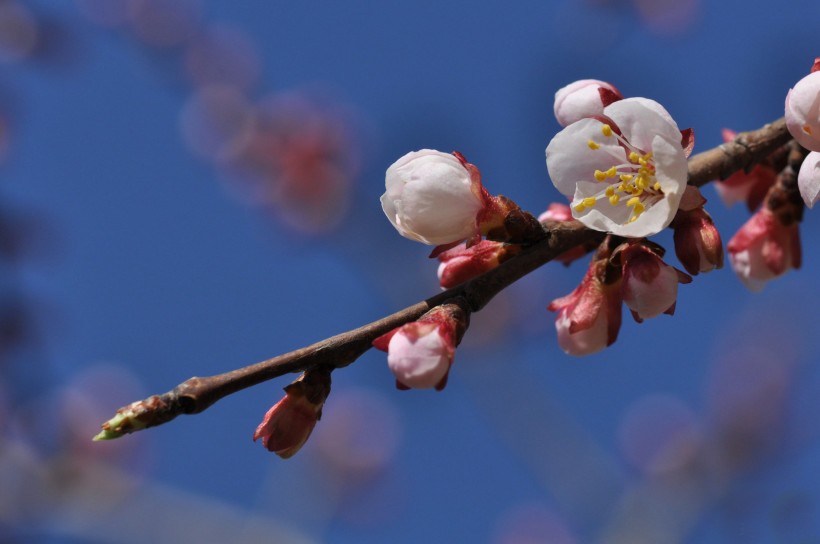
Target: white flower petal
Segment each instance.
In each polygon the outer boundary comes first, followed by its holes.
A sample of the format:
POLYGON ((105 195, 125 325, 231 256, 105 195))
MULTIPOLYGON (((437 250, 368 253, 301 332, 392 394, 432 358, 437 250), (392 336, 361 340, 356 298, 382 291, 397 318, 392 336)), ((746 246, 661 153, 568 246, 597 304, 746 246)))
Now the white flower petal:
POLYGON ((651 148, 653 138, 658 135, 662 136, 668 140, 681 142, 681 135, 677 125, 667 111, 659 103, 646 98, 636 97, 617 101, 604 109, 604 114, 612 119, 618 126, 627 140, 640 149, 648 152, 651 148))
POLYGON ((812 151, 820 151, 820 72, 813 72, 797 82, 787 95, 785 106, 785 116, 787 127, 792 136, 804 147, 812 151))
POLYGON ((798 186, 802 197, 807 207, 812 208, 817 201, 820 200, 820 152, 811 152, 805 158, 798 174, 798 186))
POLYGON ((595 119, 582 119, 559 132, 551 141, 546 150, 546 162, 550 178, 557 189, 566 196, 571 197, 575 194, 575 185, 580 181, 592 181, 595 169, 608 169, 611 165, 626 161, 626 153, 613 137, 605 137, 601 130, 603 123, 595 119), (587 143, 591 140, 600 147, 592 150, 587 143))

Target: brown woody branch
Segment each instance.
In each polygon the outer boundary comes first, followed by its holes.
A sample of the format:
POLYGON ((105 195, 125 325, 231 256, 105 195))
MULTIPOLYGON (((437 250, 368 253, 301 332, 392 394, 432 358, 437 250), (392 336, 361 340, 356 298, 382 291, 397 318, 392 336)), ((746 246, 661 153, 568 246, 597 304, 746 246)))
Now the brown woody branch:
MULTIPOLYGON (((118 410, 116 416, 103 425, 103 431, 94 439, 111 439, 141 429, 166 423, 181 414, 193 414, 201 412, 222 398, 246 388, 283 375, 302 371, 315 366, 338 368, 349 365, 369 349, 374 339, 406 323, 414 321, 432 308, 453 297, 463 297, 471 311, 479 311, 498 293, 522 277, 552 260, 565 251, 579 245, 595 246, 606 234, 585 228, 578 221, 545 224, 543 239, 526 247, 517 255, 490 271, 460 286, 450 289, 374 322, 305 347, 261 362, 215 376, 190 378, 170 391, 131 404, 118 410)), ((693 156, 689 161, 688 183, 699 187, 715 179, 724 179, 738 170, 748 170, 790 140, 783 118, 757 130, 739 134, 735 140, 693 156)))

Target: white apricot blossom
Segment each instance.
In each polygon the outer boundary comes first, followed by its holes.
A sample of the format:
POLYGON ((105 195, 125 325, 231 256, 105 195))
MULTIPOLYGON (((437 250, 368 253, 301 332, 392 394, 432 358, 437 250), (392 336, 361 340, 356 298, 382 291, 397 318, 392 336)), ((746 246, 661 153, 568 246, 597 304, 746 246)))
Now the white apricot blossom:
POLYGON ((389 220, 402 236, 430 245, 448 244, 470 238, 479 232, 477 216, 484 209, 485 203, 480 178, 475 169, 468 169, 460 158, 455 155, 428 149, 407 153, 387 169, 385 182, 386 191, 381 198, 382 208, 389 220))
POLYGON ((820 151, 820 71, 814 71, 802 79, 788 92, 785 103, 785 119, 788 130, 798 143, 810 151, 820 151))
POLYGON ((603 109, 603 115, 584 119, 570 125, 556 135, 546 149, 548 171, 554 185, 563 194, 573 199, 571 205, 574 217, 591 229, 628 237, 646 237, 657 233, 669 225, 676 213, 687 182, 687 147, 683 143, 684 137, 669 113, 657 102, 644 98, 628 98, 613 103, 603 109))

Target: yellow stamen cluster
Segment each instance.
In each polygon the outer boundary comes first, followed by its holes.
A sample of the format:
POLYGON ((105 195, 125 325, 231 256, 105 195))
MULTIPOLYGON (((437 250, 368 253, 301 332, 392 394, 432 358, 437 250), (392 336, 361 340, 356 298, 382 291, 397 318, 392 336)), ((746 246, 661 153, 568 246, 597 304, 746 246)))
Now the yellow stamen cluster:
MULTIPOLYGON (((624 204, 632 210, 629 222, 635 221, 646 209, 645 198, 663 195, 660 183, 655 178, 655 169, 652 152, 642 154, 632 149, 627 156, 628 164, 613 166, 607 170, 595 170, 593 176, 597 182, 604 182, 617 178, 620 183, 612 183, 605 191, 605 195, 610 205, 615 206, 621 202, 622 195, 630 196, 624 204)), ((597 202, 596 198, 587 197, 573 207, 577 212, 581 212, 588 208, 592 208, 597 202)), ((601 131, 603 135, 608 138, 613 136, 614 132, 611 126, 607 124, 602 124, 601 131)), ((592 151, 600 148, 600 144, 590 139, 587 144, 592 151)), ((619 141, 628 148, 633 148, 618 134, 619 141)))

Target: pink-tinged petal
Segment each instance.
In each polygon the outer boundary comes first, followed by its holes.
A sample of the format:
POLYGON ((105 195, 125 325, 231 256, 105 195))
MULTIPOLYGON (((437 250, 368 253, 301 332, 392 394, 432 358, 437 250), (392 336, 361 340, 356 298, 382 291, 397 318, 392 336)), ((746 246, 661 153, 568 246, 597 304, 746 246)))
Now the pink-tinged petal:
POLYGON ((764 287, 768 281, 776 277, 776 275, 770 271, 763 260, 762 254, 758 251, 752 252, 748 250, 744 250, 736 253, 729 252, 730 261, 733 269, 744 285, 750 290, 754 292, 760 292, 764 287))
POLYGON ((657 316, 663 313, 668 313, 674 306, 676 301, 679 283, 689 283, 692 278, 662 261, 661 257, 648 247, 641 243, 634 243, 626 247, 621 254, 623 265, 623 299, 637 321, 657 316))
POLYGON ((762 242, 766 236, 776 228, 776 219, 772 213, 766 209, 762 209, 754 215, 743 225, 729 242, 726 249, 730 252, 739 252, 747 249, 752 246, 762 242))
POLYGON ((820 200, 820 152, 810 152, 805 158, 799 171, 798 176, 798 185, 800 193, 807 207, 812 208, 817 201, 820 200))
POLYGON ((388 365, 398 381, 412 388, 434 388, 448 372, 452 360, 454 347, 449 346, 437 327, 429 324, 425 331, 415 334, 405 333, 406 325, 390 340, 388 356, 388 365))
POLYGON ((576 81, 558 90, 555 95, 554 106, 554 113, 557 120, 562 126, 567 126, 584 118, 602 114, 605 106, 619 99, 620 95, 615 87, 608 83, 598 80, 589 79, 576 81))
POLYGON ((591 326, 579 332, 573 333, 570 332, 571 322, 565 314, 561 313, 556 320, 556 328, 558 344, 563 351, 569 355, 576 356, 583 356, 592 354, 602 350, 612 343, 609 340, 609 327, 603 311, 591 325, 591 326))
POLYGON ((785 116, 787 128, 791 134, 802 146, 811 151, 820 151, 820 72, 815 71, 800 80, 787 94, 785 106, 785 116))
POLYGON ((584 277, 578 287, 569 295, 554 300, 549 306, 549 310, 558 312, 555 323, 559 345, 567 354, 578 356, 585 355, 599 351, 616 340, 621 321, 621 308, 622 300, 620 279, 605 286, 603 276, 608 269, 609 251, 604 254, 598 254, 592 261, 584 277))
POLYGON ((432 150, 423 150, 406 154, 387 169, 385 180, 386 190, 381 200, 384 213, 402 236, 431 245, 437 245, 457 242, 476 234, 478 227, 475 219, 484 206, 483 194, 475 173, 465 167, 459 159, 453 155, 432 150))
POLYGON ((801 263, 801 252, 799 230, 799 223, 785 225, 764 205, 736 234, 727 244, 730 260, 734 271, 748 288, 756 292, 762 289, 766 282, 784 273, 792 268, 798 268, 801 263))
POLYGON ((446 376, 454 357, 456 347, 469 324, 469 315, 460 305, 453 303, 446 303, 432 309, 415 321, 399 327, 389 341, 387 362, 397 381, 397 385, 400 389, 415 388, 441 388, 446 382, 446 376))

